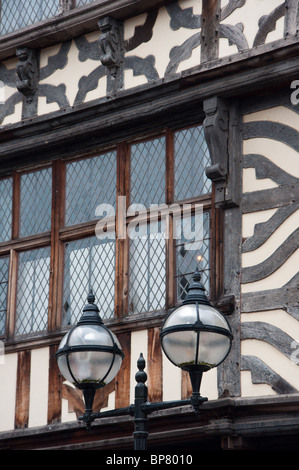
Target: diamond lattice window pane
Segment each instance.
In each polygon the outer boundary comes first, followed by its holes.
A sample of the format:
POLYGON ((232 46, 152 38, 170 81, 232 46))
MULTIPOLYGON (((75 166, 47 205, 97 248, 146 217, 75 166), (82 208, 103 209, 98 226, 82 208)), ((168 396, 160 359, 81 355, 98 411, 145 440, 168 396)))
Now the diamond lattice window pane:
POLYGON ((96 0, 76 0, 76 7, 80 7, 91 3, 96 0))
POLYGON ((66 243, 65 248, 64 282, 63 303, 63 325, 74 325, 80 318, 89 292, 92 289, 96 298, 96 302, 100 310, 101 319, 113 317, 114 313, 114 297, 115 275, 115 241, 112 237, 101 240, 95 237, 90 237, 84 239, 73 241, 66 243))
POLYGON ((130 274, 129 283, 129 313, 131 314, 157 310, 165 308, 166 290, 166 259, 165 228, 164 223, 155 223, 148 224, 140 224, 138 232, 127 227, 130 239, 129 264, 129 270, 130 274))
MULTIPOLYGON (((198 217, 198 219, 193 215, 189 218, 187 226, 191 227, 190 231, 187 230, 187 237, 183 235, 186 230, 181 230, 182 236, 176 240, 176 267, 177 271, 176 275, 177 279, 177 300, 179 301, 185 298, 192 276, 197 267, 202 275, 202 282, 208 294, 209 290, 209 275, 210 271, 209 264, 210 228, 209 213, 204 211, 203 217, 198 217)), ((176 223, 182 224, 183 219, 176 223)))
POLYGON ((51 212, 52 190, 52 173, 51 169, 46 169, 21 175, 20 217, 20 236, 27 236, 48 231, 51 229, 51 212))
POLYGON ((1 258, 0 259, 0 335, 6 334, 5 333, 6 314, 7 310, 7 296, 8 286, 9 264, 9 257, 3 257, 1 258))
POLYGON ((18 263, 17 303, 16 308, 16 318, 15 335, 21 335, 46 330, 48 323, 49 282, 50 264, 50 247, 46 247, 20 253, 18 263))
POLYGON ((211 192, 211 181, 207 177, 205 173, 205 168, 210 165, 210 157, 208 148, 206 143, 202 126, 195 127, 179 131, 175 133, 174 147, 175 157, 175 200, 181 200, 211 192))
POLYGON ((11 239, 12 210, 12 178, 8 178, 0 181, 0 243, 11 239))
POLYGON ((59 0, 1 0, 1 34, 5 34, 25 27, 45 19, 53 17, 59 14, 59 0))
POLYGON ((161 137, 156 139, 132 145, 131 150, 131 181, 130 204, 141 204, 148 208, 152 204, 160 204, 165 202, 165 167, 166 163, 165 154, 165 138, 161 137))
POLYGON ((116 202, 116 152, 111 152, 96 157, 73 162, 66 165, 66 208, 65 223, 67 226, 85 222, 96 219, 96 207, 102 204, 110 204, 115 210, 116 202))

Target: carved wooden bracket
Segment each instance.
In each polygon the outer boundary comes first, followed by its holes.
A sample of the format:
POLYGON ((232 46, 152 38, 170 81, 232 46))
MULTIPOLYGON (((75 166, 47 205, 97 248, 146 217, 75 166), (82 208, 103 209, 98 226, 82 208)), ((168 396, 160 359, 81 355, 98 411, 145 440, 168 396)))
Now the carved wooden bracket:
POLYGON ((98 25, 101 32, 99 39, 100 51, 100 59, 103 65, 107 67, 108 71, 108 79, 107 92, 110 93, 122 87, 123 77, 123 61, 124 53, 122 24, 117 20, 108 16, 99 20, 98 25))
POLYGON ((228 296, 223 296, 223 297, 216 301, 211 301, 212 306, 216 308, 221 311, 224 315, 230 315, 234 312, 236 304, 236 300, 234 295, 226 295, 228 296))
POLYGON ((33 100, 38 87, 39 77, 39 56, 38 51, 31 49, 27 47, 21 47, 16 50, 16 55, 19 61, 18 61, 16 69, 19 80, 18 80, 16 85, 18 90, 26 97, 26 101, 29 105, 33 100))
POLYGON ((206 168, 206 175, 215 183, 215 203, 217 207, 230 206, 235 206, 239 204, 240 167, 239 159, 240 147, 240 138, 238 117, 238 113, 234 103, 229 104, 223 99, 215 96, 204 101, 204 109, 206 117, 203 123, 204 127, 205 136, 210 153, 212 165, 206 168))
POLYGON ((75 7, 75 3, 74 0, 60 0, 59 5, 59 7, 60 13, 64 13, 69 11, 73 9, 75 7))
POLYGON ((206 168, 206 174, 215 184, 215 203, 219 205, 225 201, 225 188, 228 169, 228 138, 229 116, 227 105, 223 100, 216 96, 204 101, 204 109, 206 116, 204 123, 204 128, 205 136, 210 153, 212 165, 206 168))

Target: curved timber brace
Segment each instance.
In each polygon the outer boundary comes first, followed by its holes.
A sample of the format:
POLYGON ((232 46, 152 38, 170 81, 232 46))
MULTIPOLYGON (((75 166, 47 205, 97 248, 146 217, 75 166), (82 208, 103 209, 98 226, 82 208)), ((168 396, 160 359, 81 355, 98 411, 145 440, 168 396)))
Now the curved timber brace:
POLYGON ((107 94, 112 94, 123 87, 123 63, 124 51, 123 28, 123 23, 111 17, 107 16, 98 21, 98 25, 101 32, 98 40, 100 48, 100 59, 102 63, 107 69, 107 94))
POLYGON ((238 206, 240 194, 240 167, 241 145, 239 126, 239 115, 238 106, 233 102, 229 103, 220 97, 214 96, 204 101, 204 110, 206 117, 203 124, 205 135, 211 158, 212 165, 206 168, 206 175, 215 183, 215 201, 216 207, 238 206))

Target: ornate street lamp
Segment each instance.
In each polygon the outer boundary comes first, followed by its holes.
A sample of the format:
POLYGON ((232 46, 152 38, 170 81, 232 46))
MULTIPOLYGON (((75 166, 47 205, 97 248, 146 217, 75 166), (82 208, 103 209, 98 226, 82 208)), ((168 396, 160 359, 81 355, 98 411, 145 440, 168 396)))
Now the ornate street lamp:
POLYGON ((134 450, 146 450, 148 433, 147 431, 148 415, 154 411, 186 405, 192 405, 195 413, 199 413, 199 406, 208 398, 201 397, 199 391, 203 372, 219 365, 226 357, 230 350, 233 337, 228 323, 219 311, 212 307, 205 294, 205 290, 201 282, 201 275, 196 269, 186 297, 181 306, 174 309, 166 318, 162 326, 160 334, 163 351, 172 363, 189 373, 193 389, 192 395, 190 399, 163 402, 148 402, 148 390, 146 385, 147 375, 144 370, 146 364, 142 353, 137 362, 138 371, 136 374, 135 399, 133 404, 127 407, 103 412, 93 413, 92 408, 95 391, 108 383, 115 377, 119 370, 124 356, 117 339, 104 325, 99 315, 99 311, 94 302, 95 298, 92 292, 88 297, 88 304, 84 307, 82 317, 78 323, 62 340, 56 355, 59 367, 63 376, 78 388, 83 390, 85 402, 85 413, 79 419, 83 421, 89 430, 92 421, 98 418, 125 415, 134 416, 134 450))
POLYGON ((89 428, 92 419, 92 408, 95 391, 112 381, 119 371, 124 356, 119 343, 115 335, 104 325, 99 313, 98 307, 94 304, 95 298, 92 292, 87 296, 88 303, 83 309, 83 313, 77 325, 73 328, 65 335, 60 344, 56 356, 59 368, 63 376, 71 383, 83 391, 86 409, 85 412, 85 420, 89 428))
POLYGON ((207 371, 223 362, 230 350, 233 337, 230 327, 223 315, 211 305, 205 293, 205 289, 201 281, 201 276, 197 269, 192 277, 192 281, 182 305, 174 309, 166 318, 162 326, 160 334, 163 351, 169 360, 175 365, 188 372, 190 377, 193 390, 191 401, 195 411, 198 412, 199 403, 208 399, 200 397, 199 391, 203 372, 207 371))

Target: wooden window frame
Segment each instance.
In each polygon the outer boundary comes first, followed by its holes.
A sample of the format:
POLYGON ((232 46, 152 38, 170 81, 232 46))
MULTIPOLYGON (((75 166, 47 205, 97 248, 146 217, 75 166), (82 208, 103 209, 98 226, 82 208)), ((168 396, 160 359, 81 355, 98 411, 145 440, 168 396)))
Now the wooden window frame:
MULTIPOLYGON (((94 150, 28 167, 15 170, 12 175, 13 179, 13 208, 12 241, 0 243, 0 256, 9 255, 10 259, 8 293, 6 339, 7 344, 22 349, 26 345, 33 348, 36 343, 44 345, 56 342, 69 327, 62 327, 63 280, 64 274, 64 243, 95 235, 95 229, 98 219, 70 226, 64 226, 65 202, 66 164, 74 161, 93 157, 116 149, 117 157, 116 196, 126 196, 126 212, 130 203, 130 146, 137 142, 142 142, 164 134, 166 143, 165 160, 166 171, 165 194, 165 204, 178 203, 202 204, 204 210, 210 210, 210 277, 214 281, 210 283, 210 298, 218 298, 222 290, 222 247, 223 232, 222 210, 214 207, 214 192, 179 201, 174 201, 174 132, 199 125, 201 122, 173 128, 167 128, 99 149, 94 150), (45 246, 51 246, 49 297, 48 330, 16 337, 14 336, 19 252, 45 246), (20 179, 22 174, 45 168, 52 166, 52 195, 51 232, 19 238, 20 203, 20 179)), ((176 274, 174 241, 171 236, 166 241, 166 302, 165 309, 148 313, 129 314, 128 302, 129 284, 129 240, 116 237, 115 274, 115 298, 114 317, 105 321, 119 333, 142 326, 159 326, 169 308, 176 306, 176 274)), ((121 208, 116 203, 116 234, 119 229, 117 225, 121 208)), ((133 218, 125 215, 126 224, 133 218)))
MULTIPOLYGON (((32 333, 15 337, 16 304, 17 296, 18 270, 18 259, 19 253, 45 247, 51 247, 52 243, 51 230, 43 233, 21 237, 19 236, 20 228, 20 199, 21 175, 51 167, 51 164, 47 163, 36 166, 30 166, 14 171, 11 175, 13 182, 12 222, 11 233, 11 240, 0 243, 0 256, 9 256, 9 270, 8 285, 7 302, 6 325, 6 330, 5 337, 7 341, 18 341, 18 337, 29 337, 36 335, 32 333)), ((54 178, 52 173, 52 213, 53 211, 53 184, 54 178)), ((45 331, 37 333, 44 335, 45 331)), ((51 265, 52 254, 49 264, 51 265)), ((49 284, 51 279, 51 274, 49 278, 49 284)), ((49 293, 49 303, 51 297, 49 293)))

